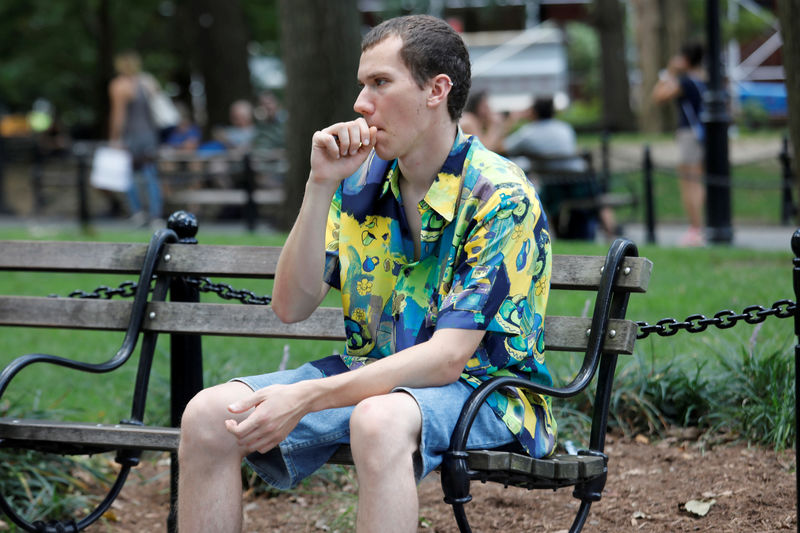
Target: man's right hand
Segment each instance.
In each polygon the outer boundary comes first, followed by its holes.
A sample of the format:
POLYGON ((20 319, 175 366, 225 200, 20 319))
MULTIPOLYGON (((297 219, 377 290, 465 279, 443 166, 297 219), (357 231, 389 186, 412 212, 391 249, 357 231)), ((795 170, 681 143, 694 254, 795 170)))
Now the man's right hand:
POLYGON ((364 162, 377 141, 377 128, 368 126, 366 120, 359 118, 353 121, 338 123, 316 132, 312 139, 311 162, 311 171, 310 180, 316 183, 329 185, 334 188, 343 180, 353 174, 364 162))

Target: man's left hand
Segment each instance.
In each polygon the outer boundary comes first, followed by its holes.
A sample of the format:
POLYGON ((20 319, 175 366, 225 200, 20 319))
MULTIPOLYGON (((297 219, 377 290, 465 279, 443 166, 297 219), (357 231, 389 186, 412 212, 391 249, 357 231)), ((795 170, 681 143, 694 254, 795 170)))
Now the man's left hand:
POLYGON ((226 420, 226 429, 237 438, 239 444, 250 453, 254 451, 265 453, 279 444, 296 426, 301 418, 307 413, 306 402, 308 395, 301 392, 298 384, 291 385, 275 385, 256 391, 248 397, 232 404, 228 408, 231 413, 244 413, 249 410, 253 410, 244 420, 238 423, 232 419, 226 420))

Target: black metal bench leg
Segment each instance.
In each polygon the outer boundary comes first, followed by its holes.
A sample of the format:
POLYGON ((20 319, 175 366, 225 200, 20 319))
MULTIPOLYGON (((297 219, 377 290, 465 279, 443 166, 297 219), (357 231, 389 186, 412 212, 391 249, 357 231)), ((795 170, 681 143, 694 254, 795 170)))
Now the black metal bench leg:
POLYGON ((582 530, 589 513, 591 507, 592 501, 582 501, 580 507, 571 527, 570 528, 569 533, 578 533, 582 530))
POLYGON ((472 531, 467 518, 466 513, 464 509, 464 505, 459 503, 453 503, 452 506, 455 517, 460 533, 472 533, 472 531))

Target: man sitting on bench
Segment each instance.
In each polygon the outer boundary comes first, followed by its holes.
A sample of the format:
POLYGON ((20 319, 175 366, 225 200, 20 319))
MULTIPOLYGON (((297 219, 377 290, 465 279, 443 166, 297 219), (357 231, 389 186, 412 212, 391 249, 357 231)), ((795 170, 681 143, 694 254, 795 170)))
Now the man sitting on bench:
MULTIPOLYGON (((470 61, 461 37, 442 20, 428 16, 410 16, 387 20, 364 36, 357 79, 363 87, 353 107, 362 117, 317 131, 312 138, 311 168, 300 213, 279 258, 272 302, 274 312, 284 323, 308 319, 332 286, 341 291, 347 341, 344 355, 334 355, 291 370, 242 378, 201 391, 188 405, 183 416, 180 448, 179 525, 180 532, 241 530, 241 462, 243 457, 268 484, 288 489, 323 465, 341 444, 350 444, 359 483, 358 531, 416 531, 418 519, 417 481, 440 465, 461 408, 473 388, 493 375, 519 375, 550 385, 551 379, 543 360, 544 320, 551 268, 550 235, 536 193, 519 168, 461 132, 457 122, 470 88, 470 61)), ((490 398, 473 425, 468 442, 470 448, 520 447, 536 458, 552 453, 556 429, 547 397, 506 389, 490 398)))

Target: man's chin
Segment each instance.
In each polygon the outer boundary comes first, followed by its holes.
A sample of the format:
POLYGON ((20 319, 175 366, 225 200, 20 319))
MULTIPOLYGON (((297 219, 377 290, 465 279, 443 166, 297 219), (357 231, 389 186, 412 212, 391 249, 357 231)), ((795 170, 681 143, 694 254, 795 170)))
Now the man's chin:
POLYGON ((380 159, 388 161, 396 158, 397 156, 389 149, 383 143, 378 143, 375 147, 375 151, 377 155, 380 159))

